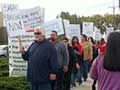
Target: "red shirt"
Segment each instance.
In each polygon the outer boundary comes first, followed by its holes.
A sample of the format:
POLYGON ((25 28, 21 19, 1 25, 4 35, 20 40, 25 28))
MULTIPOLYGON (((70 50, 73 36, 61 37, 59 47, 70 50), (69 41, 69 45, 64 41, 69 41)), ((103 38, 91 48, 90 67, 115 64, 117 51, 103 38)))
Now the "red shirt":
POLYGON ((80 55, 82 55, 82 45, 78 44, 80 45, 77 45, 77 47, 79 50, 80 55))
POLYGON ((99 49, 100 53, 105 53, 106 49, 106 43, 104 44, 99 46, 99 49))

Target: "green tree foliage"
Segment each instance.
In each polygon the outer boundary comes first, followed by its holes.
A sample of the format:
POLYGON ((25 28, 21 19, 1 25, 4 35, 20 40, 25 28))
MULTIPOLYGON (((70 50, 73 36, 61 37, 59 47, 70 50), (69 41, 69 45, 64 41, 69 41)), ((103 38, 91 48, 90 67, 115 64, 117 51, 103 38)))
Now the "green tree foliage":
POLYGON ((100 15, 89 16, 85 17, 86 16, 81 16, 81 17, 75 14, 72 15, 71 16, 69 12, 61 12, 60 17, 64 18, 62 19, 66 19, 70 20, 70 23, 73 24, 82 24, 82 22, 94 22, 94 25, 101 30, 101 33, 105 31, 106 30, 106 26, 107 27, 113 26, 115 29, 116 31, 116 29, 120 29, 120 15, 119 14, 115 15, 105 14, 104 16, 100 15))

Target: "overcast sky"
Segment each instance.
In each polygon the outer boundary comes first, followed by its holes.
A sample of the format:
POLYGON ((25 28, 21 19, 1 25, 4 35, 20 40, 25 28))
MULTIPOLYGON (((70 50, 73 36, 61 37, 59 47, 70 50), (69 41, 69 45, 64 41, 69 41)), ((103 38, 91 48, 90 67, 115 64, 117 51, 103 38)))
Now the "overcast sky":
MULTIPOLYGON (((89 16, 96 14, 100 14, 102 15, 107 13, 111 14, 113 9, 109 7, 112 7, 113 5, 118 6, 118 1, 120 0, 0 0, 0 4, 3 3, 18 4, 20 8, 20 9, 31 8, 36 6, 40 6, 44 8, 45 8, 45 21, 48 21, 53 19, 58 15, 59 15, 61 11, 69 12, 71 14, 76 14, 80 16, 87 16, 91 15, 89 16)), ((117 6, 116 9, 115 13, 120 13, 119 9, 118 8, 117 6)))

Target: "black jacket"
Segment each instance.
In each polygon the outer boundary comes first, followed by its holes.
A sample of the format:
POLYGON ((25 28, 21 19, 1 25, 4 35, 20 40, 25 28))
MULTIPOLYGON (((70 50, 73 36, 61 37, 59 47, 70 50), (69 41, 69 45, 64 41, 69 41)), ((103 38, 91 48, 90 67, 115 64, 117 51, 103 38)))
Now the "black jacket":
POLYGON ((69 66, 68 67, 71 72, 74 68, 76 68, 76 63, 78 63, 78 61, 77 57, 74 52, 74 49, 70 46, 68 44, 69 57, 70 61, 69 59, 69 66))

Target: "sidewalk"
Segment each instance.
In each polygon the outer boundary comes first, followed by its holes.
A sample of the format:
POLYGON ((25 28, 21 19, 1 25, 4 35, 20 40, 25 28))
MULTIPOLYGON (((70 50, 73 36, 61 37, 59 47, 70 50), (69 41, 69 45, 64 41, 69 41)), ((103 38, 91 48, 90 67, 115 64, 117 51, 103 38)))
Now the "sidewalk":
POLYGON ((93 90, 91 89, 92 81, 89 77, 87 81, 82 83, 79 87, 78 83, 77 86, 70 89, 73 90, 93 90))

